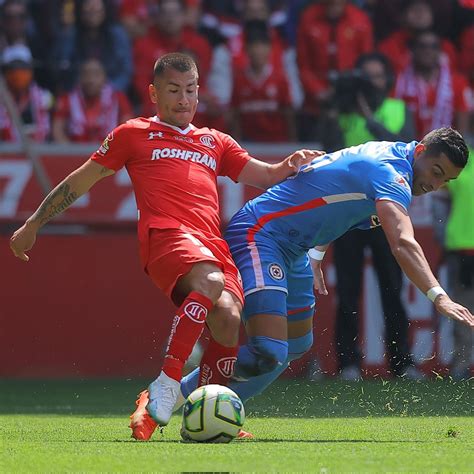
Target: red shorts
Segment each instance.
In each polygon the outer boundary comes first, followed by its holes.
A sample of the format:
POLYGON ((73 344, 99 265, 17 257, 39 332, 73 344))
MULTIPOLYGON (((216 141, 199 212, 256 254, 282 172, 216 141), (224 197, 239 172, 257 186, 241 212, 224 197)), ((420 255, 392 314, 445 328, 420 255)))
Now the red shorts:
POLYGON ((171 299, 172 293, 179 278, 189 272, 194 264, 205 261, 216 263, 221 269, 225 277, 225 289, 234 294, 243 305, 244 298, 240 275, 232 259, 229 248, 225 240, 219 237, 209 237, 194 231, 187 231, 179 229, 160 229, 150 228, 149 233, 149 252, 146 270, 154 283, 171 299))

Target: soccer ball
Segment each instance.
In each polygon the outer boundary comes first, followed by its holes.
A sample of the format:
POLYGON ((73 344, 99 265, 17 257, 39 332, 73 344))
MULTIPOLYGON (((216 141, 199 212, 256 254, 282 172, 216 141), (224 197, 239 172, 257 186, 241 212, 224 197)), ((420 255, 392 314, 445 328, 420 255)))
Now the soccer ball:
POLYGON ((243 404, 237 394, 227 387, 215 384, 200 387, 193 391, 188 397, 184 405, 181 432, 182 439, 186 441, 217 443, 228 443, 237 436, 245 420, 245 413, 243 404))

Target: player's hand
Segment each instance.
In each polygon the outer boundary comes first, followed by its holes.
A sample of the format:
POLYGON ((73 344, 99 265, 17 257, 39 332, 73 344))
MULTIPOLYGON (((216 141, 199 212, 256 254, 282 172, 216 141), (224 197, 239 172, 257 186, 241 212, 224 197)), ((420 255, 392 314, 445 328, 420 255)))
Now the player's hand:
POLYGON ((301 167, 307 164, 311 163, 314 158, 322 156, 327 153, 324 151, 314 150, 302 149, 298 150, 288 157, 287 160, 288 165, 293 169, 296 174, 301 167))
POLYGON ((14 233, 10 239, 10 247, 14 255, 22 260, 26 262, 29 261, 29 256, 25 252, 31 249, 35 243, 36 237, 36 230, 26 223, 16 231, 14 233))
POLYGON ((450 299, 448 295, 440 295, 436 298, 434 303, 437 311, 442 314, 453 319, 460 321, 466 324, 471 327, 474 327, 474 317, 469 310, 461 305, 456 303, 450 299))
POLYGON ((310 258, 310 261, 313 273, 314 280, 313 284, 315 291, 322 295, 329 295, 326 287, 323 273, 322 268, 322 261, 316 260, 310 258))

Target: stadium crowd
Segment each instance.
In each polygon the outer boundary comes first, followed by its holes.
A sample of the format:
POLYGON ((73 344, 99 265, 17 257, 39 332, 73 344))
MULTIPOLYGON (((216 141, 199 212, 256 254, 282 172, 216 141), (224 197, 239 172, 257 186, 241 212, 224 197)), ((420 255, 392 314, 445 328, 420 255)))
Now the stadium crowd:
MULTIPOLYGON (((342 121, 344 115, 359 114, 375 128, 381 120, 377 91, 372 85, 382 73, 376 69, 362 73, 356 67, 361 55, 377 51, 386 58, 387 94, 404 102, 414 126, 412 138, 420 138, 431 129, 452 124, 467 136, 473 133, 474 39, 474 2, 469 0, 226 0, 5 0, 1 3, 0 56, 3 75, 29 134, 36 141, 71 142, 98 142, 116 125, 133 115, 153 115, 147 89, 152 63, 162 54, 174 51, 189 52, 198 62, 201 78, 200 102, 195 124, 211 126, 230 133, 237 139, 253 142, 324 141, 327 119, 342 121)), ((19 135, 5 109, 0 106, 0 138, 5 141, 16 141, 19 135)), ((404 111, 400 109, 396 120, 403 121, 404 111)))

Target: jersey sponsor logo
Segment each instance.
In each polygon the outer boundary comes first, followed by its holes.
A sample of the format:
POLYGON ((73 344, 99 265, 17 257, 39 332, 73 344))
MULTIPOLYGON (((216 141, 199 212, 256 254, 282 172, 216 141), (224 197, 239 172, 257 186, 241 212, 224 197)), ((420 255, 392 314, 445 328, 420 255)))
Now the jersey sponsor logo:
POLYGON ((160 132, 149 132, 148 139, 148 140, 152 140, 156 138, 163 138, 163 132, 159 131, 160 132))
POLYGON ((237 358, 235 357, 226 357, 219 359, 217 362, 217 366, 218 370, 223 377, 230 378, 232 375, 234 370, 234 366, 237 358))
POLYGON ((277 264, 273 263, 269 265, 268 270, 269 275, 275 280, 278 281, 282 280, 284 277, 284 272, 282 268, 277 264))
POLYGON ((207 154, 203 154, 199 152, 188 150, 184 150, 176 148, 164 148, 160 149, 153 149, 152 154, 151 160, 157 160, 165 158, 175 158, 180 159, 186 161, 190 161, 202 164, 215 171, 217 167, 216 159, 212 157, 207 154))
POLYGON ((99 154, 104 155, 109 151, 110 143, 114 139, 114 135, 113 131, 111 132, 110 132, 104 140, 100 147, 99 146, 98 152, 99 154))
POLYGON ((200 142, 204 145, 212 149, 215 148, 215 138, 211 135, 202 135, 200 138, 200 142))
POLYGON ((189 143, 194 143, 193 139, 191 137, 176 135, 172 137, 174 140, 183 141, 189 143))
POLYGON ((184 313, 192 320, 197 323, 204 323, 207 316, 208 311, 202 304, 195 302, 189 302, 184 308, 184 313))
POLYGON ((372 228, 377 227, 381 225, 379 217, 376 215, 371 215, 370 220, 370 227, 372 228))

